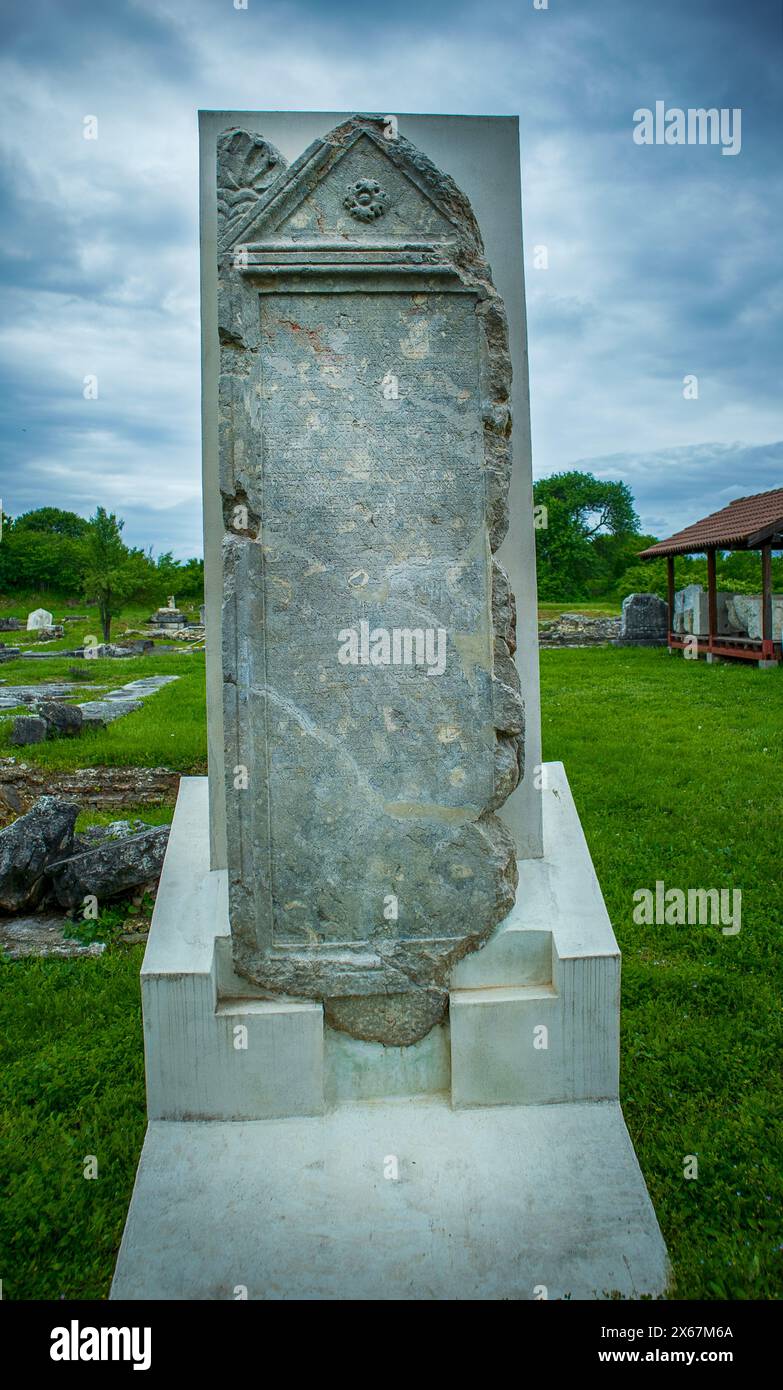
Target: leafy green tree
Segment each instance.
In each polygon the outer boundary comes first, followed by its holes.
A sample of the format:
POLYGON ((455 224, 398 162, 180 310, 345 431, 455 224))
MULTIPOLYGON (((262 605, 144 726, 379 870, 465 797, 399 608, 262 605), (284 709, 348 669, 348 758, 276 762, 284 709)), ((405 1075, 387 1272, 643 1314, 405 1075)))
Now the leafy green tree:
POLYGON ((73 512, 54 507, 42 507, 23 514, 15 520, 15 529, 49 534, 77 540, 83 539, 88 533, 89 523, 86 519, 73 512))
POLYGON ((610 587, 616 569, 622 562, 622 546, 639 533, 639 520, 634 508, 632 495, 626 483, 600 480, 591 474, 573 470, 552 475, 535 483, 534 498, 536 507, 546 507, 546 525, 536 529, 539 593, 542 598, 581 598, 610 587))
POLYGON ((183 596, 199 603, 204 603, 204 561, 200 558, 192 558, 181 564, 177 582, 180 586, 180 591, 183 596))
POLYGON ((25 527, 6 519, 0 544, 0 590, 12 592, 52 590, 57 592, 78 591, 81 587, 85 564, 84 542, 71 537, 25 527))
POLYGON ((119 615, 126 599, 142 595, 150 582, 150 562, 142 551, 127 548, 122 539, 123 521, 99 506, 90 521, 85 543, 86 551, 86 568, 83 584, 85 597, 97 603, 104 642, 109 642, 112 617, 119 615))
POLYGON ((204 584, 204 571, 203 560, 194 558, 185 562, 174 560, 172 552, 166 552, 153 559, 151 550, 148 555, 149 573, 149 583, 145 593, 155 605, 164 602, 168 595, 173 594, 179 603, 190 601, 199 603, 203 602, 204 584))

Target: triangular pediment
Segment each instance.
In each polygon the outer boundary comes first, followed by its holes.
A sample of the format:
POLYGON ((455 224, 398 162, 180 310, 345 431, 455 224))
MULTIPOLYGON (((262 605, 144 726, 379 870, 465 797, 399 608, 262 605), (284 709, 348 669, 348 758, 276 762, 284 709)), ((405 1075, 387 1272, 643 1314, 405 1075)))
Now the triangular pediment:
POLYGON ((467 238, 480 248, 480 236, 467 200, 448 177, 440 173, 423 154, 402 137, 386 138, 387 125, 378 117, 356 117, 315 142, 259 196, 240 222, 235 221, 223 245, 224 251, 239 243, 258 247, 271 243, 323 242, 335 245, 362 242, 370 247, 416 242, 441 244, 467 238))

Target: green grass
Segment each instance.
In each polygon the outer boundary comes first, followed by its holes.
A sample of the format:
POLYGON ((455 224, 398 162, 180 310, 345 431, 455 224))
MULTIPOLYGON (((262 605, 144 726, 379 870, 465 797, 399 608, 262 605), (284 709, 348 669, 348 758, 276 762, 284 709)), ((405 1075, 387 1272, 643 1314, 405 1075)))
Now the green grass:
MULTIPOLYGON (((55 622, 60 623, 70 615, 86 615, 86 621, 65 623, 65 637, 44 645, 37 643, 34 632, 28 633, 25 626, 19 631, 0 633, 0 641, 27 649, 45 651, 76 648, 88 634, 102 640, 96 605, 70 595, 47 592, 27 592, 23 594, 0 594, 0 617, 16 616, 24 625, 30 612, 41 607, 52 614, 55 622)), ((121 614, 112 620, 111 641, 118 642, 126 630, 142 627, 150 617, 156 605, 151 602, 133 602, 126 605, 121 614)), ((190 621, 199 621, 199 603, 193 600, 185 600, 177 605, 190 621)))
POLYGON ((55 961, 32 960, 0 965, 0 1114, 0 1163, 3 1197, 0 1207, 0 1258, 4 1299, 105 1298, 124 1223, 145 1126, 143 1061, 139 977, 143 946, 129 948, 110 947, 101 958, 55 961), (98 1177, 85 1179, 85 1160, 92 1154, 98 1161, 98 1177))
MULTIPOLYGON (((0 756, 11 756, 55 770, 101 766, 161 766, 185 773, 206 772, 206 737, 204 711, 205 687, 204 653, 185 648, 182 652, 155 652, 135 658, 84 660, 93 677, 89 688, 73 694, 79 702, 100 697, 101 690, 117 688, 134 679, 157 674, 175 674, 180 678, 145 699, 141 710, 118 719, 103 729, 89 729, 75 739, 60 738, 18 749, 9 743, 13 719, 0 718, 0 756)), ((68 680, 72 659, 63 657, 44 662, 29 662, 22 658, 0 665, 0 680, 9 685, 68 680)))
POLYGON ((779 1158, 783 1116, 781 965, 783 939, 780 856, 783 671, 765 672, 738 663, 709 666, 654 650, 583 649, 541 652, 544 756, 564 761, 623 957, 622 1067, 621 1090, 625 1115, 671 1253, 676 1279, 673 1294, 682 1298, 777 1299, 783 1294, 783 1180, 779 1158), (633 892, 660 880, 668 887, 722 887, 742 889, 742 930, 726 938, 718 927, 634 925, 633 892), (684 1158, 698 1155, 698 1180, 683 1178, 684 1158))
POLYGON ((80 832, 92 825, 106 825, 121 820, 133 821, 139 819, 151 826, 155 825, 170 824, 173 816, 173 806, 167 805, 151 806, 147 804, 137 806, 124 806, 120 809, 106 810, 96 810, 91 808, 80 813, 76 822, 76 831, 80 832))
MULTIPOLYGON (((625 1114, 668 1244, 675 1272, 674 1296, 682 1298, 775 1299, 783 1294, 780 1139, 783 1111, 779 852, 783 674, 733 664, 709 667, 655 650, 601 648, 541 652, 545 757, 565 762, 623 956, 622 1091, 625 1114), (718 927, 642 927, 632 923, 633 892, 660 879, 670 887, 741 887, 742 931, 725 938, 718 927), (686 1181, 682 1164, 689 1153, 698 1155, 699 1179, 686 1181)), ((99 960, 0 962, 0 1166, 7 1195, 0 1205, 0 1270, 6 1298, 102 1297, 108 1289, 144 1130, 144 1092, 138 974, 143 948, 119 946, 108 923, 110 946, 99 960), (98 1156, 100 1177, 89 1182, 81 1175, 85 1154, 98 1156)), ((203 748, 203 712, 198 705, 194 668, 189 721, 179 722, 169 758, 152 757, 179 766, 203 748)), ((176 706, 166 690, 147 703, 159 713, 149 735, 164 748, 176 706)), ((156 814, 142 807, 137 814, 151 822, 156 814)))
POLYGON ((610 599, 600 600, 575 600, 570 603, 552 602, 544 600, 538 602, 538 615, 539 621, 550 620, 558 617, 564 613, 576 613, 597 618, 619 616, 621 612, 621 604, 610 599))

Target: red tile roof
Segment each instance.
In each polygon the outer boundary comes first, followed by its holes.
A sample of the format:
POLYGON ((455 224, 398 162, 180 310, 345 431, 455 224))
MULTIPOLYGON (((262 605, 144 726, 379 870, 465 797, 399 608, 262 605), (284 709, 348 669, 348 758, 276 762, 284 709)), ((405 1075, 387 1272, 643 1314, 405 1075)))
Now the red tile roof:
POLYGON ((737 499, 725 507, 664 540, 639 553, 642 558, 679 554, 700 553, 709 549, 732 548, 745 549, 749 540, 764 533, 767 539, 776 532, 783 532, 783 487, 770 491, 737 499))

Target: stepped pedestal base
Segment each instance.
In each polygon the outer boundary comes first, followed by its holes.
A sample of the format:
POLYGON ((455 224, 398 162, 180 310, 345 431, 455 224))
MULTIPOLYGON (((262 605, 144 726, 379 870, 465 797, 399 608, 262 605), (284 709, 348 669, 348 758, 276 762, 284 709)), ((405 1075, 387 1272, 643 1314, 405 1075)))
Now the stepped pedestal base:
POLYGON ((113 1299, 502 1299, 636 1297, 661 1294, 666 1284, 666 1251, 618 1103, 619 953, 562 767, 554 763, 544 768, 544 859, 521 861, 517 905, 483 949, 459 963, 452 975, 449 1019, 415 1046, 397 1049, 359 1041, 325 1027, 320 1003, 265 996, 233 974, 224 873, 209 871, 206 779, 183 779, 142 973, 149 1124, 113 1285, 113 1299))

